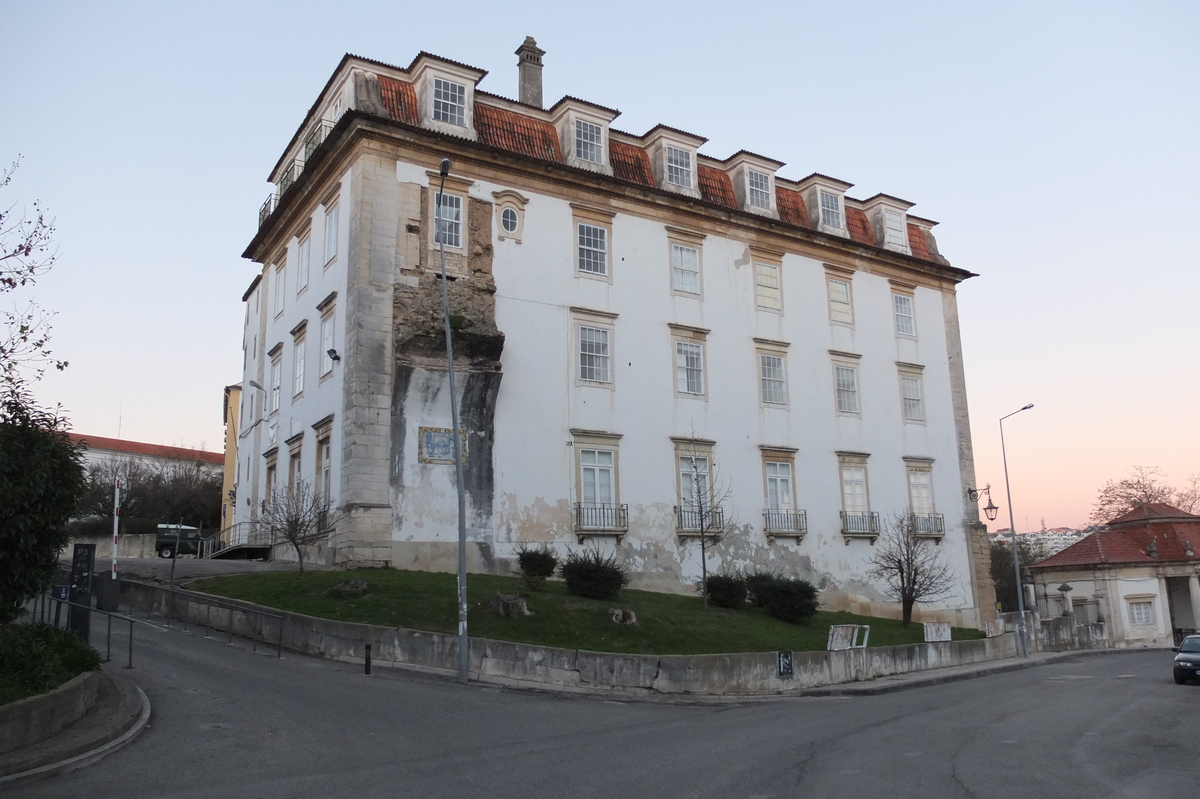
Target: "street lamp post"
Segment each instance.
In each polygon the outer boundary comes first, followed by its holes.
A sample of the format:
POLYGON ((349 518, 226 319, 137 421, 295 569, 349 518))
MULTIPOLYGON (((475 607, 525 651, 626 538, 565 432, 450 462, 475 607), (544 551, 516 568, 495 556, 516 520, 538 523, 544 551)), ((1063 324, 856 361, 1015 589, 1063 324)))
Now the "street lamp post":
POLYGON ((1012 541, 1012 551, 1014 563, 1015 583, 1018 602, 1021 655, 1027 656, 1027 647, 1025 637, 1025 625, 1024 614, 1025 610, 1021 578, 1019 557, 1015 526, 1015 517, 1013 513, 1003 428, 1003 421, 1012 416, 1035 407, 1031 403, 999 419, 1002 448, 1002 456, 1004 468, 1008 509, 1010 518, 1010 534, 1012 541))

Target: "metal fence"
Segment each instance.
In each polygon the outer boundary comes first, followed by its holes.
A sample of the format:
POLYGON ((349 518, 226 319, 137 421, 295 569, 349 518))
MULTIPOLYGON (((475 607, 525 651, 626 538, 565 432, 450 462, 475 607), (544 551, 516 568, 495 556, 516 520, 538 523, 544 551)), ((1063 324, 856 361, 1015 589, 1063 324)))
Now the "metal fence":
POLYGON ((878 535, 881 530, 879 512, 849 512, 841 511, 842 534, 878 535))
POLYGON ((707 508, 703 510, 692 510, 676 507, 677 529, 682 532, 693 532, 697 533, 702 531, 708 533, 721 532, 725 527, 725 520, 723 508, 719 507, 707 508))
POLYGON ((112 623, 115 618, 121 623, 128 623, 127 668, 133 669, 133 643, 134 639, 133 628, 137 620, 129 616, 102 610, 68 600, 55 597, 49 592, 45 592, 34 599, 30 609, 31 617, 36 620, 57 627, 67 628, 71 614, 70 608, 84 610, 91 614, 99 614, 107 618, 105 661, 112 662, 112 623), (63 614, 64 607, 69 609, 63 614))
POLYGON ((575 504, 575 525, 577 530, 595 530, 624 531, 628 530, 628 505, 593 505, 575 504))
POLYGON ((763 511, 765 528, 767 533, 807 533, 806 510, 775 510, 767 509, 763 511))

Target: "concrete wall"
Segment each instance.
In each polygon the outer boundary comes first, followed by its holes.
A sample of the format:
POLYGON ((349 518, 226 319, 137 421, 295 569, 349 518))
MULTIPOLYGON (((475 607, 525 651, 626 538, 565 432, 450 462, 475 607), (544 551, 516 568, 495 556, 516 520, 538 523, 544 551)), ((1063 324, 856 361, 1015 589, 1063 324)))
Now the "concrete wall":
MULTIPOLYGON (((782 678, 777 675, 777 656, 775 652, 702 655, 631 655, 555 648, 476 638, 470 638, 469 666, 473 678, 502 684, 551 686, 566 689, 600 689, 663 694, 770 694, 872 679, 897 674, 1015 657, 1015 636, 1006 634, 997 638, 828 652, 794 652, 794 677, 782 678)), ((360 664, 370 643, 374 664, 448 675, 458 672, 458 636, 335 621, 284 612, 282 647, 291 651, 360 664)), ((232 623, 234 632, 274 646, 279 634, 278 622, 224 608, 205 609, 202 593, 192 602, 147 584, 124 581, 125 598, 133 597, 139 614, 152 607, 154 611, 226 632, 232 623)), ((253 610, 280 611, 222 598, 222 602, 253 610)))
POLYGON ((6 752, 44 740, 83 717, 97 701, 99 682, 103 675, 98 671, 90 671, 79 675, 50 692, 0 706, 0 753, 6 752))
MULTIPOLYGON (((147 533, 143 534, 122 534, 119 539, 118 548, 118 558, 148 558, 156 556, 155 548, 157 537, 157 533, 147 533)), ((79 536, 71 538, 62 552, 63 556, 69 557, 75 543, 96 544, 96 559, 106 558, 111 559, 112 553, 112 534, 94 536, 79 536)))

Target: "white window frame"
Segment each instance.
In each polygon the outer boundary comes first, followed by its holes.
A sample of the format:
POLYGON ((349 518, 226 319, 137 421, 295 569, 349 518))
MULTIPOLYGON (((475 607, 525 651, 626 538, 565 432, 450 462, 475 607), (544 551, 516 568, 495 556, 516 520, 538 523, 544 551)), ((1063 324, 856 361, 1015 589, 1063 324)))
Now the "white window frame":
POLYGON ((277 349, 271 357, 270 368, 270 402, 268 411, 268 415, 272 415, 280 411, 281 405, 282 368, 281 357, 281 349, 277 349))
POLYGON ((932 480, 932 469, 927 466, 917 466, 909 464, 906 469, 910 512, 917 515, 932 515, 936 513, 934 499, 932 480))
POLYGON ((908 252, 908 237, 903 214, 895 210, 883 208, 884 247, 891 249, 897 249, 904 252, 908 252))
POLYGON ((665 144, 664 151, 666 182, 671 185, 689 189, 693 188, 695 168, 693 155, 689 150, 665 144))
POLYGON ((286 262, 280 262, 275 266, 273 275, 274 283, 274 316, 279 317, 283 312, 285 308, 286 270, 286 262))
POLYGON ((908 370, 902 368, 899 374, 902 418, 905 423, 924 423, 926 419, 926 414, 923 385, 923 377, 920 372, 908 370))
POLYGON ((782 312, 782 271, 781 264, 762 260, 755 260, 754 265, 756 309, 761 310, 782 312))
POLYGON ((325 265, 327 267, 336 260, 339 241, 339 206, 336 201, 326 207, 325 220, 324 253, 325 265))
POLYGON ((580 476, 578 499, 580 505, 587 507, 612 507, 617 504, 616 469, 617 454, 615 449, 596 445, 586 445, 578 448, 580 476), (605 476, 607 480, 607 492, 601 497, 601 490, 605 476), (607 455, 607 463, 602 462, 607 455), (589 487, 592 494, 589 500, 589 487))
POLYGON ((672 347, 674 368, 675 394, 680 397, 703 398, 707 396, 706 361, 706 340, 690 337, 672 336, 672 347))
POLYGON ((466 98, 467 90, 465 85, 454 81, 434 76, 433 83, 432 114, 434 121, 465 128, 466 122, 466 98))
POLYGON ((443 193, 433 191, 434 233, 433 243, 436 247, 444 241, 446 249, 463 250, 463 234, 465 219, 464 209, 467 203, 463 195, 447 191, 443 193))
POLYGON ((604 131, 602 126, 587 120, 575 118, 575 156, 584 161, 599 165, 604 165, 604 131))
POLYGON ((786 357, 786 353, 780 352, 767 352, 761 350, 757 352, 759 367, 760 398, 762 403, 770 407, 788 407, 788 395, 786 357), (777 361, 778 375, 768 374, 769 365, 768 360, 777 361))
POLYGON ((818 188, 819 217, 821 226, 827 228, 838 230, 845 230, 845 216, 842 199, 839 194, 818 188))
POLYGON ((848 353, 836 353, 832 362, 835 408, 837 415, 861 417, 861 390, 859 376, 858 359, 848 353))
POLYGON ((764 459, 764 474, 766 493, 766 509, 770 511, 786 511, 795 509, 795 499, 794 462, 775 458, 764 459))
POLYGON ((854 322, 853 295, 853 284, 850 276, 832 275, 827 275, 827 286, 830 323, 853 326, 854 322), (838 296, 841 291, 841 286, 845 286, 845 300, 838 296))
POLYGON ((335 363, 328 353, 332 349, 336 349, 335 336, 335 328, 336 308, 330 305, 325 311, 320 320, 320 340, 321 352, 320 356, 321 372, 320 376, 324 377, 332 373, 335 363))
POLYGON ((576 230, 576 269, 583 276, 603 278, 609 278, 609 228, 591 221, 577 220, 575 224, 576 230), (587 266, 600 267, 595 269, 587 266))
POLYGON ((842 510, 846 513, 870 513, 869 483, 866 463, 851 463, 841 462, 839 466, 840 487, 842 510), (857 489, 861 485, 861 494, 857 489))
POLYGON ((685 296, 694 297, 702 297, 701 262, 701 251, 699 247, 693 244, 676 241, 670 241, 672 281, 672 289, 673 293, 685 296), (694 254, 694 270, 687 269, 686 256, 689 252, 694 254), (689 288, 688 275, 694 276, 694 291, 689 288))
POLYGON ((770 175, 751 169, 746 169, 747 189, 747 204, 751 207, 769 211, 772 207, 770 186, 771 182, 770 175))
POLYGON ((306 333, 301 333, 294 338, 293 347, 293 399, 302 395, 304 390, 306 350, 306 333))
POLYGON ((1126 597, 1126 602, 1128 609, 1128 615, 1131 627, 1152 627, 1156 625, 1155 598, 1151 596, 1126 597), (1142 611, 1134 608, 1144 608, 1145 617, 1141 620, 1142 611))
POLYGON ((698 512, 701 508, 693 492, 698 488, 702 494, 701 501, 711 501, 711 452, 706 451, 681 453, 677 450, 676 455, 677 477, 679 481, 679 491, 680 505, 685 511, 698 512))
POLYGON ((308 286, 310 273, 311 247, 311 237, 309 233, 305 233, 303 237, 299 240, 297 247, 297 295, 300 295, 308 286))
POLYGON ((913 294, 893 292, 892 297, 894 324, 896 336, 916 338, 915 317, 915 303, 913 294))
POLYGON ((500 215, 501 227, 506 233, 515 235, 518 231, 520 226, 520 215, 515 207, 508 205, 504 205, 500 210, 500 215), (508 225, 511 218, 511 229, 508 225))
POLYGON ((315 488, 326 501, 330 501, 332 493, 332 435, 330 431, 318 435, 317 444, 316 474, 317 482, 315 488))
POLYGON ((581 384, 611 387, 613 380, 613 346, 613 327, 588 320, 576 321, 576 378, 581 384), (603 351, 585 351, 585 349, 596 350, 598 344, 603 351))

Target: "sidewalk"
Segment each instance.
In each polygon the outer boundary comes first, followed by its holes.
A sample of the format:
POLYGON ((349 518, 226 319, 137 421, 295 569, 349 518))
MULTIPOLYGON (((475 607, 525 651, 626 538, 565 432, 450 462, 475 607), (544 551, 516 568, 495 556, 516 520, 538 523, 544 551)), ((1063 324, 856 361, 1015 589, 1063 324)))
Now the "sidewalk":
POLYGON ((26 747, 0 754, 0 790, 16 783, 70 771, 94 762, 119 749, 134 739, 147 725, 150 715, 150 703, 144 692, 116 665, 105 666, 95 707, 79 721, 48 739, 26 747))

